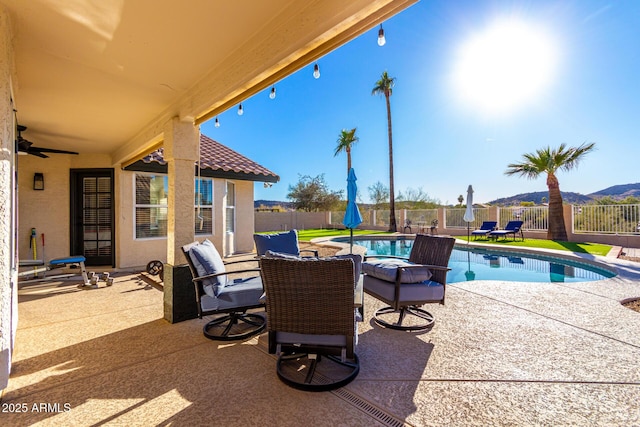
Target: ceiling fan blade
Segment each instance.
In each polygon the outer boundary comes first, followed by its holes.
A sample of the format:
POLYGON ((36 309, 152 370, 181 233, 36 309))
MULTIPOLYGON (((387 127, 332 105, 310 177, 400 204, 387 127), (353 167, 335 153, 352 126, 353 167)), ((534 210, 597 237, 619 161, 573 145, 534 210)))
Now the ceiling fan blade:
POLYGON ((27 154, 36 156, 42 158, 48 158, 50 157, 46 155, 36 151, 30 150, 25 152, 27 153, 27 154))
POLYGON ((29 152, 49 153, 68 154, 78 155, 80 153, 70 151, 54 149, 40 147, 36 147, 32 146, 29 150, 29 152))

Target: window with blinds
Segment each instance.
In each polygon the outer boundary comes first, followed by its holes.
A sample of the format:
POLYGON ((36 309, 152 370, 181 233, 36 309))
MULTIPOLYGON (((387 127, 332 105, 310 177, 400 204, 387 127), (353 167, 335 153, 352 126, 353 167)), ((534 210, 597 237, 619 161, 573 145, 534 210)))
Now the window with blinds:
MULTIPOLYGON (((167 218, 168 206, 167 202, 168 186, 168 176, 160 174, 156 175, 150 174, 136 173, 135 180, 135 239, 167 237, 167 218)), ((194 208, 195 216, 194 231, 196 235, 213 235, 213 178, 195 178, 194 208)))
POLYGON ((213 234, 213 180, 209 178, 196 178, 195 183, 195 228, 194 230, 196 235, 209 235, 213 234))
POLYGON ((168 209, 167 204, 168 180, 167 175, 136 174, 135 179, 135 235, 136 239, 163 237, 167 237, 167 213, 168 209))

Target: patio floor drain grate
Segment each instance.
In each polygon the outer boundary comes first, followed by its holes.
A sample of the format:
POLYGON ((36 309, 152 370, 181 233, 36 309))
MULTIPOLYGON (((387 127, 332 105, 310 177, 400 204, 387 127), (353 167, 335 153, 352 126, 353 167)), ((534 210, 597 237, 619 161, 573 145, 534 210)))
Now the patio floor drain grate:
MULTIPOLYGON (((343 387, 330 392, 358 409, 374 419, 384 426, 393 427, 402 427, 406 425, 403 421, 386 412, 343 387)), ((292 378, 298 377, 299 382, 304 382, 304 375, 301 375, 299 371, 285 368, 286 374, 292 378)), ((316 372, 314 379, 318 384, 328 384, 330 380, 321 374, 316 372)))
POLYGON ((401 427, 405 426, 405 423, 392 415, 384 411, 344 388, 340 388, 331 392, 359 409, 379 422, 383 425, 391 427, 401 427))

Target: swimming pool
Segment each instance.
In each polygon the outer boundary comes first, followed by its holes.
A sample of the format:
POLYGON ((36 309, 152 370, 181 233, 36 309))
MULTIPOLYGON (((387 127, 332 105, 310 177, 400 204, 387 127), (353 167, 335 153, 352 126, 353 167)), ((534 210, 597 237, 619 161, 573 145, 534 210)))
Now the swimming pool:
MULTIPOLYGON (((475 280, 519 281, 524 282, 579 282, 600 280, 616 276, 614 272, 586 263, 553 256, 525 253, 514 251, 505 251, 456 245, 452 253, 449 264, 451 270, 447 277, 447 283, 454 283, 475 280)), ((413 243, 413 239, 400 238, 392 239, 368 239, 359 237, 354 240, 354 244, 365 247, 368 255, 391 255, 408 257, 413 243)), ((341 238, 333 240, 344 242, 349 240, 341 238)))

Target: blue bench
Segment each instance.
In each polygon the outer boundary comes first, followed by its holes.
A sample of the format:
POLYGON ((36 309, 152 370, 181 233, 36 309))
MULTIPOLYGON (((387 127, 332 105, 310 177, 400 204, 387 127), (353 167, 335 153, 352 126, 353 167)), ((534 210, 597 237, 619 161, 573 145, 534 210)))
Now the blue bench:
MULTIPOLYGON (((58 268, 62 268, 68 264, 79 264, 81 269, 81 273, 83 278, 83 285, 87 286, 90 285, 86 270, 85 264, 86 258, 83 256, 77 255, 72 256, 53 259, 49 261, 49 265, 50 269, 58 268)), ((45 276, 46 278, 46 271, 45 276)))

